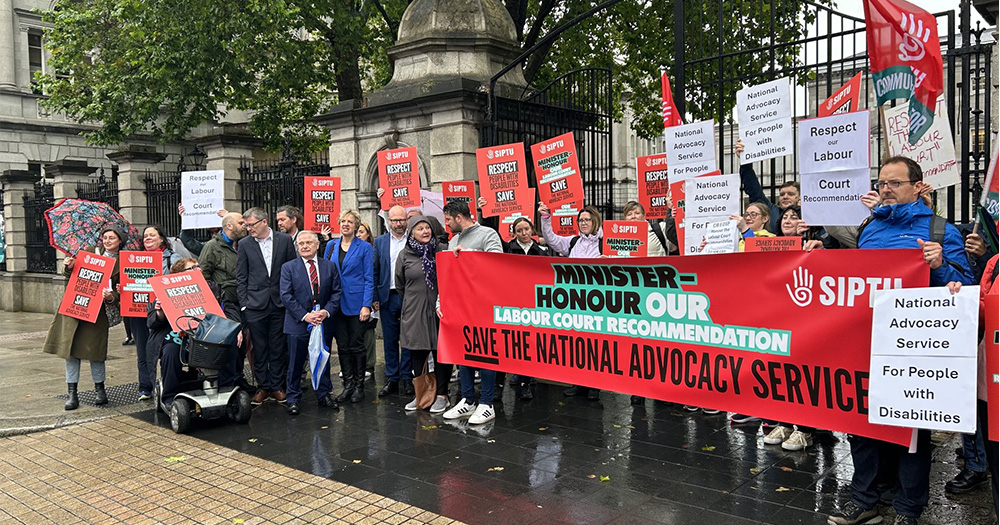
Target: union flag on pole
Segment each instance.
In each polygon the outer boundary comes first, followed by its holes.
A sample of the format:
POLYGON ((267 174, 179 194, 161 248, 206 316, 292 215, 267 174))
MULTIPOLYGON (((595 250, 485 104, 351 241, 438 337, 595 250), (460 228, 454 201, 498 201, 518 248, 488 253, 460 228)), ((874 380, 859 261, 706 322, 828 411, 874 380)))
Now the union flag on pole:
POLYGON ((661 72, 662 104, 662 109, 664 128, 684 124, 674 104, 673 98, 669 81, 666 72, 661 72))
POLYGON ((901 98, 909 98, 909 143, 914 145, 930 127, 934 117, 936 101, 943 88, 943 63, 935 16, 903 0, 866 0, 864 6, 868 49, 878 105, 890 100, 901 98))
POLYGON ((997 221, 1000 210, 1000 172, 1000 158, 998 158, 998 148, 1000 148, 1000 134, 994 135, 994 144, 990 163, 986 175, 984 187, 982 193, 980 204, 992 218, 997 221))

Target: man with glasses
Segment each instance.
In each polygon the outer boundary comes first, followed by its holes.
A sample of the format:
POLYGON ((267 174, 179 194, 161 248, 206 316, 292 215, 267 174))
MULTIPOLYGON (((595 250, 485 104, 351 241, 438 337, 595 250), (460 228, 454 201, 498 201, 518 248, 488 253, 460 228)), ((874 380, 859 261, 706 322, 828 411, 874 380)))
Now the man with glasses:
POLYGON ((378 312, 382 323, 386 384, 377 392, 380 398, 396 393, 400 393, 405 396, 413 395, 411 361, 408 349, 400 349, 399 341, 402 300, 396 289, 395 272, 397 257, 406 246, 407 211, 399 205, 390 208, 387 215, 388 219, 389 231, 373 240, 375 268, 375 301, 372 308, 378 312))
POLYGON ((252 404, 259 405, 269 396, 280 403, 286 401, 285 388, 288 359, 286 341, 283 331, 284 313, 280 287, 280 271, 283 264, 297 257, 290 236, 269 228, 266 214, 263 209, 254 206, 243 214, 245 225, 253 241, 247 240, 238 245, 236 270, 237 294, 245 326, 249 327, 253 347, 254 371, 259 390, 252 399, 252 404))
MULTIPOLYGON (((858 248, 866 249, 920 248, 930 269, 930 286, 946 286, 950 280, 969 285, 974 284, 964 250, 964 243, 958 229, 946 223, 943 244, 932 240, 931 226, 934 213, 922 200, 919 193, 923 175, 920 166, 911 159, 897 156, 885 161, 874 186, 877 190, 862 197, 863 202, 873 209, 872 220, 865 225, 858 238, 858 248)), ((851 499, 840 510, 829 517, 829 523, 836 525, 875 523, 881 521, 877 506, 880 497, 877 486, 880 457, 897 459, 897 473, 899 487, 893 499, 897 524, 915 524, 928 501, 931 458, 930 430, 919 430, 916 453, 910 454, 905 447, 860 436, 850 436, 851 452, 854 468, 851 485, 851 499)))

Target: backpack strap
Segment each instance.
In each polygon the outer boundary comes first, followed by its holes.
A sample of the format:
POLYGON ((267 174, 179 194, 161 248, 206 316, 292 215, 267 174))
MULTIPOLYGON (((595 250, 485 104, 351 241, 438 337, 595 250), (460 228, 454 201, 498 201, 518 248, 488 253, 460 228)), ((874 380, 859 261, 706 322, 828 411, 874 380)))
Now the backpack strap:
POLYGON ((936 214, 931 217, 929 228, 929 239, 931 242, 935 242, 943 246, 946 232, 947 220, 936 214))
POLYGON ((567 256, 569 256, 573 249, 575 245, 576 245, 580 238, 580 236, 575 236, 570 240, 569 244, 569 248, 567 252, 567 256))
POLYGON ((660 243, 663 248, 665 254, 669 254, 669 249, 666 237, 665 238, 663 227, 662 228, 663 221, 661 218, 656 220, 649 220, 654 235, 660 243))
POLYGON ((855 243, 856 248, 860 248, 860 241, 862 233, 867 226, 873 220, 873 216, 869 215, 870 216, 866 217, 858 227, 855 243))

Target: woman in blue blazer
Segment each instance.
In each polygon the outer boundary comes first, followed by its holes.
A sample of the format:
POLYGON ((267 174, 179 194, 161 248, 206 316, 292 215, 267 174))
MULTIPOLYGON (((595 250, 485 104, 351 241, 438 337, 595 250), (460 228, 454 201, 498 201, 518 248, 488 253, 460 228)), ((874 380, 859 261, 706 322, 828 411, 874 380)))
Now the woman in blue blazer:
POLYGON ((342 292, 340 299, 340 311, 336 314, 335 335, 345 390, 335 399, 339 404, 349 400, 356 403, 364 400, 364 376, 367 358, 364 343, 364 327, 371 314, 374 291, 374 253, 370 244, 356 237, 357 228, 362 223, 359 214, 352 209, 342 213, 339 219, 341 237, 328 243, 324 256, 336 265, 340 273, 342 292))

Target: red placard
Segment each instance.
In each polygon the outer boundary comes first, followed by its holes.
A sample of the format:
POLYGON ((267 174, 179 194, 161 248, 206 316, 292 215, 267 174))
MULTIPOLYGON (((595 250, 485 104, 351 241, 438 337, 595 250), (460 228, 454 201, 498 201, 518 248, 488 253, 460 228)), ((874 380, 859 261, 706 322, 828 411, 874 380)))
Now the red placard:
POLYGON ((668 180, 667 160, 665 154, 642 156, 637 158, 638 184, 638 202, 645 208, 645 218, 650 219, 662 219, 667 217, 670 206, 670 186, 668 180))
POLYGON ((907 250, 820 250, 808 252, 729 254, 665 259, 594 259, 527 258, 472 251, 466 261, 441 253, 437 258, 442 317, 438 347, 440 362, 473 366, 685 404, 754 415, 768 419, 829 429, 908 445, 912 429, 868 423, 868 391, 871 327, 870 294, 876 289, 926 286, 930 271, 919 250, 907 250), (794 302, 801 288, 808 288, 809 302, 794 302), (746 297, 751 297, 768 308, 747 308, 746 297), (518 276, 497 287, 496 275, 518 276), (795 275, 809 275, 805 284, 795 284, 795 275))
POLYGON ((575 215, 581 210, 584 197, 582 179, 573 134, 567 133, 533 145, 532 154, 535 173, 538 184, 539 199, 547 205, 555 216, 575 215))
POLYGON ((823 102, 819 106, 817 116, 822 117, 843 113, 858 111, 859 109, 861 94, 861 84, 862 76, 860 71, 844 85, 823 102))
POLYGON ((381 151, 378 155, 379 186, 385 190, 381 198, 381 206, 383 210, 387 210, 396 205, 406 208, 421 206, 420 182, 419 177, 417 151, 415 147, 410 147, 381 151))
POLYGON ((166 275, 150 280, 155 294, 159 300, 165 316, 174 330, 179 332, 187 329, 188 325, 181 317, 185 316, 202 317, 207 313, 211 313, 221 316, 225 315, 220 305, 212 293, 199 269, 180 273, 166 275))
POLYGON ((552 229, 554 234, 562 236, 575 236, 579 234, 578 223, 577 224, 578 215, 554 216, 553 214, 550 218, 552 229))
MULTIPOLYGON (((475 183, 472 181, 444 181, 442 184, 442 194, 445 205, 451 202, 462 202, 468 205, 473 222, 477 220, 476 207, 476 198, 475 183)), ((446 223, 445 228, 451 239, 452 233, 446 223)))
POLYGON ((304 229, 319 233, 325 227, 329 227, 333 233, 340 233, 339 226, 339 217, 341 205, 341 181, 340 177, 318 176, 306 176, 304 180, 304 229))
POLYGON ((991 442, 1000 440, 1000 410, 997 409, 1000 405, 1000 346, 998 346, 1000 335, 998 324, 1000 324, 1000 297, 998 293, 1000 287, 994 285, 991 289, 990 293, 985 296, 985 327, 984 340, 987 363, 987 391, 989 418, 988 438, 991 442))
POLYGON ((802 239, 799 237, 785 236, 778 236, 774 237, 756 237, 744 238, 745 252, 769 252, 798 251, 802 250, 802 239))
POLYGON ((603 255, 613 257, 647 257, 648 237, 649 224, 643 221, 625 221, 611 220, 603 222, 603 240, 601 250, 603 255))
POLYGON ((514 143, 477 149, 476 153, 480 195, 486 201, 486 205, 482 208, 483 215, 489 217, 510 213, 509 203, 526 198, 525 193, 528 188, 525 166, 524 143, 514 143), (514 194, 519 190, 521 194, 514 194))
POLYGON ((119 255, 120 308, 122 317, 147 317, 147 304, 155 299, 149 280, 162 273, 162 261, 163 253, 159 251, 122 251, 119 255))
POLYGON ((103 301, 103 291, 110 288, 110 280, 115 264, 115 259, 88 252, 80 251, 75 261, 72 273, 59 308, 58 313, 91 323, 95 322, 98 317, 103 301))
POLYGON ((509 206, 503 207, 500 216, 500 224, 498 228, 498 232, 504 241, 511 241, 514 237, 512 228, 514 222, 517 218, 522 217, 532 220, 535 201, 535 188, 520 188, 515 192, 516 196, 516 201, 509 206))

